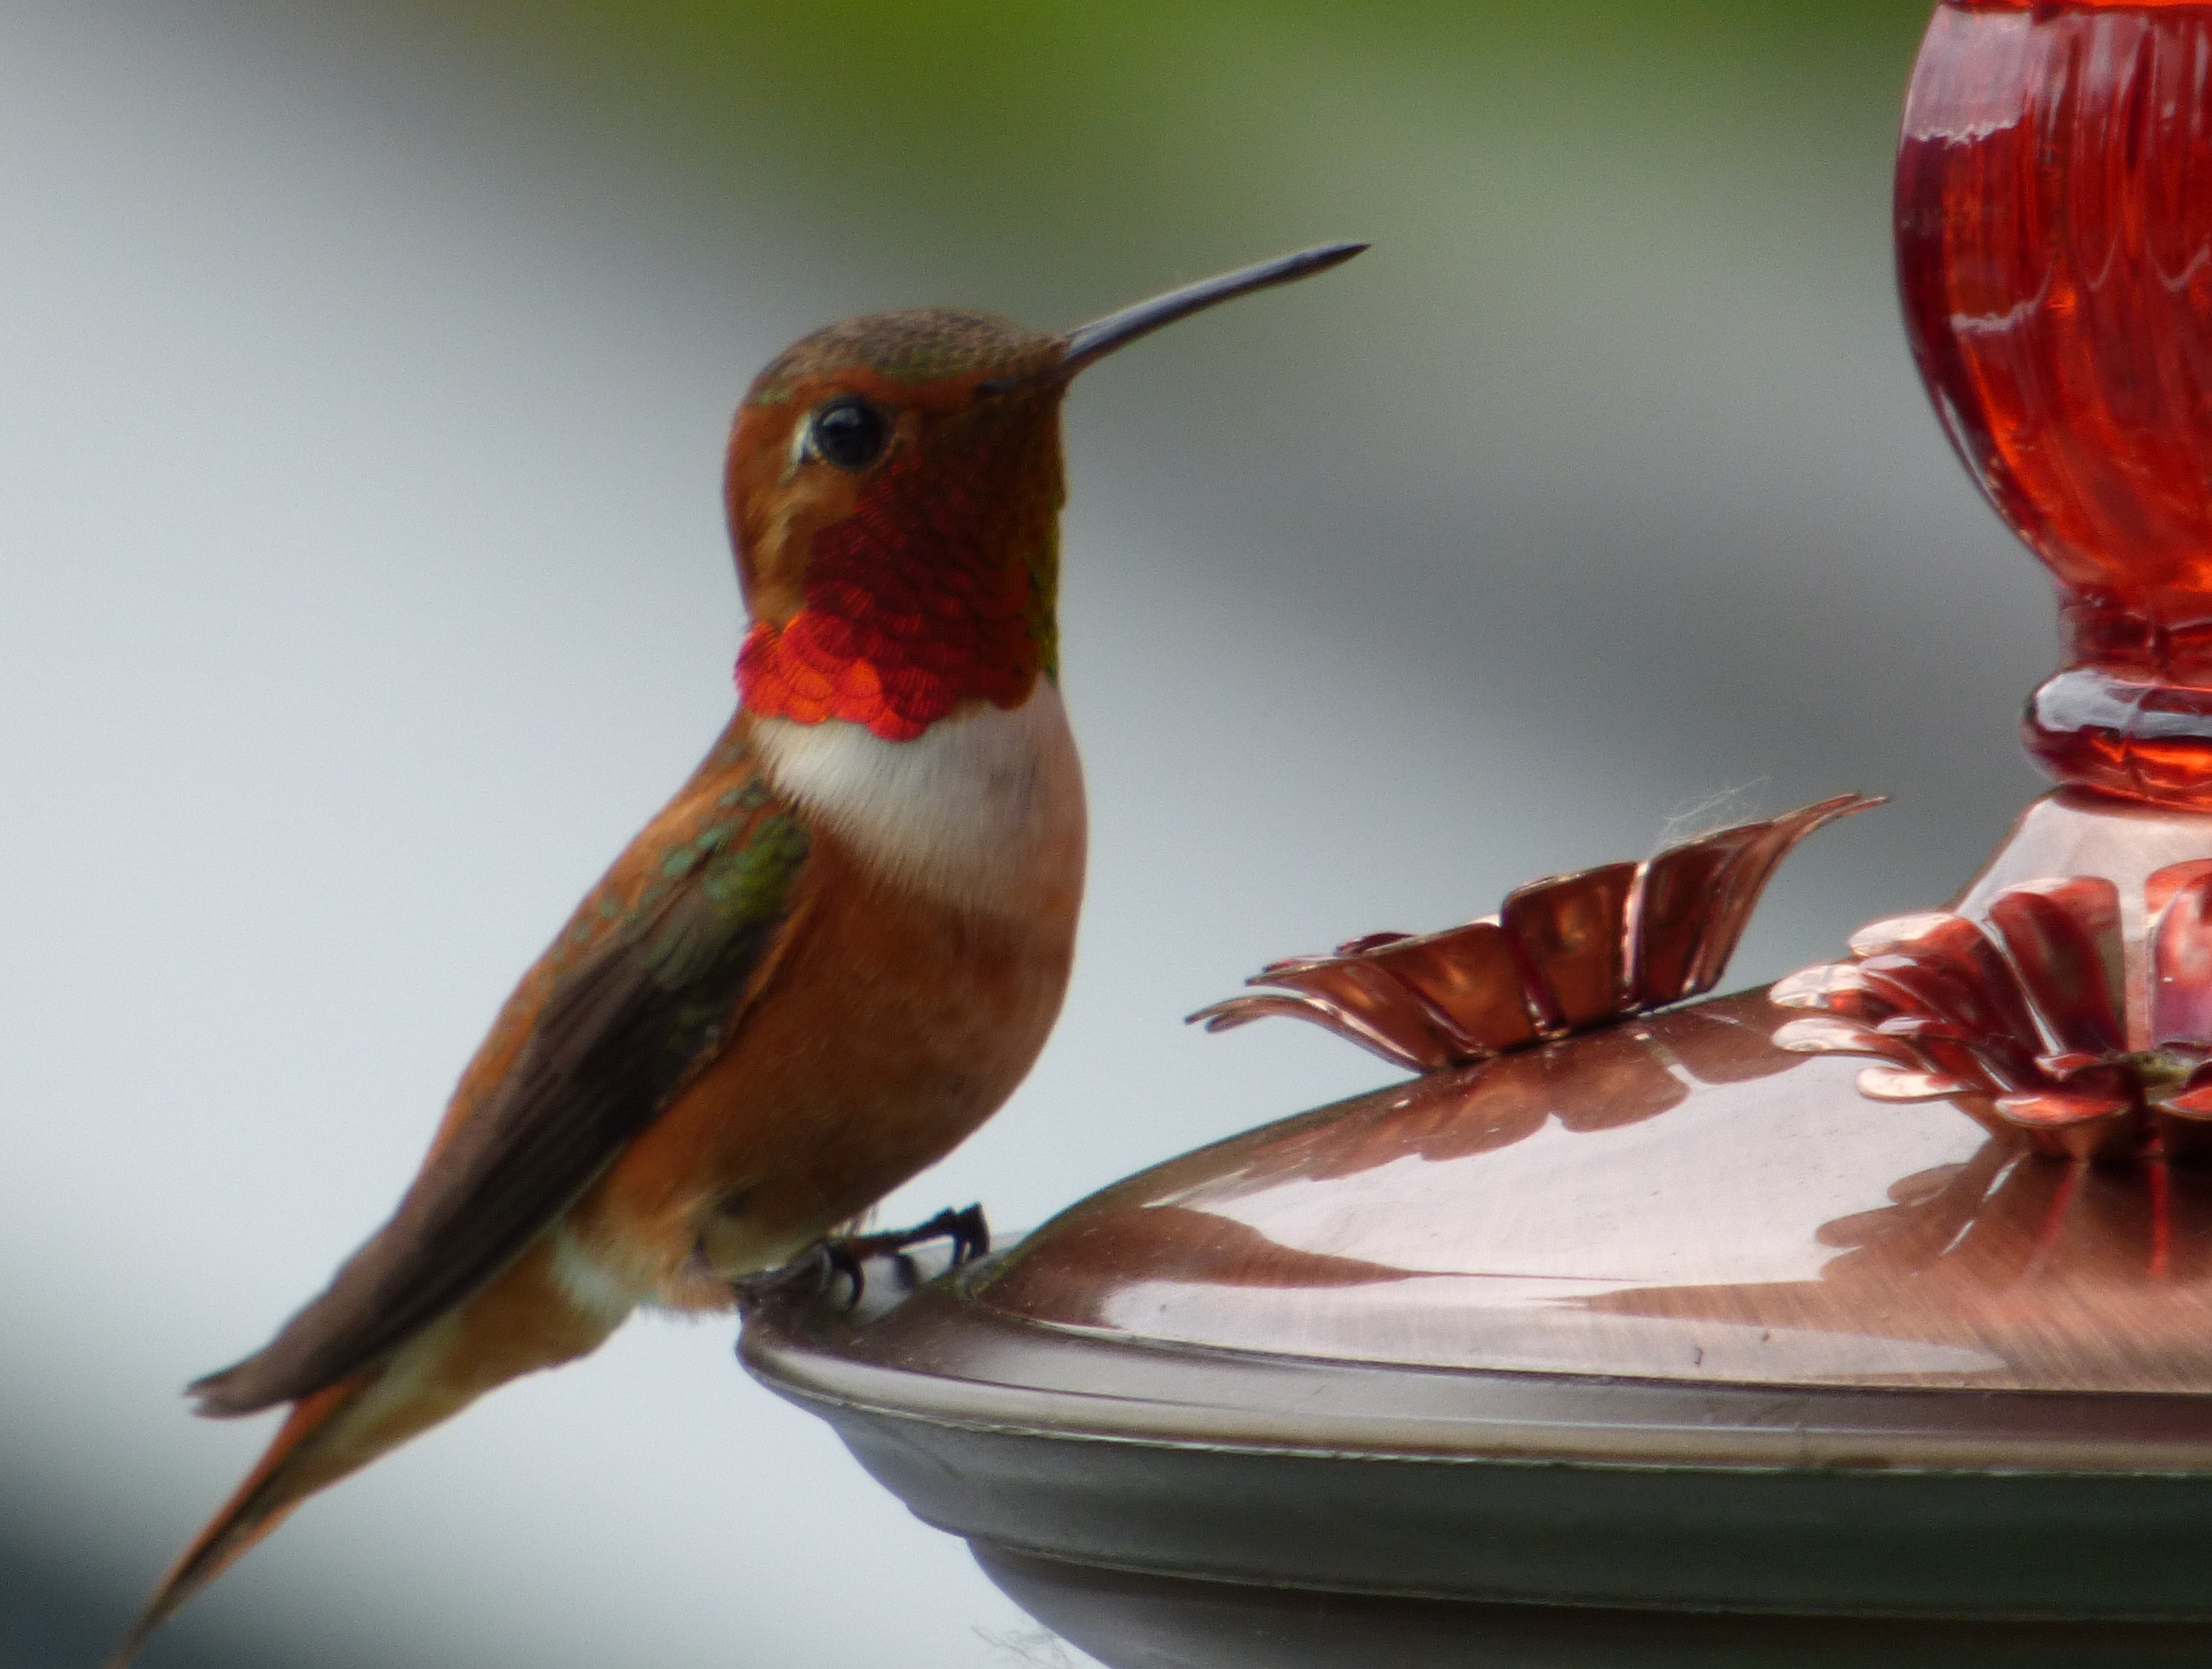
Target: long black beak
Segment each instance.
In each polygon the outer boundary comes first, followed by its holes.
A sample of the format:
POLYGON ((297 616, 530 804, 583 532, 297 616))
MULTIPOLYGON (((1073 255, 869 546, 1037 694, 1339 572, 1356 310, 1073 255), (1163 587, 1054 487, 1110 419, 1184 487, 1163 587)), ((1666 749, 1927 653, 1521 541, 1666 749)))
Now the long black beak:
POLYGON ((1079 328, 1068 335, 1056 374, 1070 377, 1097 360, 1165 325, 1222 302, 1260 289, 1297 280, 1340 264, 1369 247, 1365 243, 1348 242, 1321 246, 1189 285, 1139 303, 1079 328))

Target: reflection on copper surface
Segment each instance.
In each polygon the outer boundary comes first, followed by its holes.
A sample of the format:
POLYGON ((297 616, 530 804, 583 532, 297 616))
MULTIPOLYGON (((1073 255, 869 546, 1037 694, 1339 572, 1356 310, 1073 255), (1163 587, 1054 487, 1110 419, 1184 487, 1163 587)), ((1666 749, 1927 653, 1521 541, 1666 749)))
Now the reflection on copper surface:
MULTIPOLYGON (((1236 1174, 1248 1181, 1294 1176, 1318 1180, 1350 1176, 1407 1158, 1443 1163, 1518 1143, 1553 1120, 1571 1132, 1598 1130, 1640 1122, 1679 1104, 1691 1091, 1674 1048, 1655 1048, 1651 1032, 1626 1026, 1579 1036, 1571 1050, 1554 1046, 1518 1052, 1455 1071, 1432 1074, 1395 1091, 1364 1097, 1315 1115, 1267 1127, 1242 1156, 1236 1174)), ((1696 1040, 1695 1051, 1742 1069, 1745 1056, 1765 1053, 1774 1065, 1787 1064, 1758 1034, 1696 1011, 1686 1011, 1680 1031, 1696 1040)))
POLYGON ((2118 887, 2100 875, 2018 882, 1983 899, 1980 920, 1944 910, 1877 921, 1852 937, 1853 962, 1818 966, 1778 982, 1771 995, 1778 1004, 1821 1012, 1782 1029, 1775 1041, 1786 1049, 1875 1056, 1883 1062, 1858 1075, 1863 1095, 1891 1103, 1948 1098, 1983 1122, 2024 1130, 2037 1150, 2057 1157, 2141 1159, 2154 1168, 2212 1146, 2212 864, 2196 860, 2154 871, 2145 886, 2142 990, 2130 1002, 2118 887))
POLYGON ((1095 1196, 1033 1235, 975 1290, 979 1302, 1023 1319, 1126 1338, 1277 1355, 1446 1367, 1787 1385, 1960 1385, 1995 1388, 2168 1390, 2212 1385, 2212 1170, 2175 1169, 2163 1211, 2146 1212, 2142 1171, 2043 1160, 2028 1130, 1984 1110, 1986 1126, 1953 1099, 1871 1105, 1855 1089, 1856 1061, 1778 1047, 1784 1028, 1864 1023, 1780 1008, 1756 992, 1686 1006, 1419 1079, 1262 1128, 1162 1165, 1095 1196))
POLYGON ((1993 1137, 1971 1159, 1898 1181, 1891 1205, 1821 1224, 1821 1241, 1842 1249, 1813 1283, 1641 1288, 1591 1297, 1590 1308, 1638 1319, 1735 1324, 1784 1320, 1795 1327, 1863 1326, 1869 1314, 1881 1315, 1885 1330, 1936 1344, 1973 1344, 2047 1384, 2094 1366, 2108 1386, 2203 1386, 2212 1359, 2204 1332, 2212 1318, 2212 1172, 2180 1168, 2164 1177, 2169 1193, 2158 1211, 2145 1211, 2141 1180, 2124 1169, 2084 1163, 2051 1164, 2015 1141, 1993 1137))
MULTIPOLYGON (((1114 1270, 1117 1286, 1157 1282, 1225 1287, 1259 1286, 1323 1288, 1401 1282, 1423 1272, 1358 1259, 1300 1252, 1268 1241, 1255 1230, 1233 1220, 1170 1205, 1151 1204, 1089 1212, 1073 1226, 1060 1253, 1114 1270)), ((1024 1270, 1034 1277, 1042 1270, 1041 1259, 1024 1265, 1018 1259, 994 1283, 994 1302, 1000 1308, 1026 1308, 1024 1270)), ((1071 1325, 1103 1325, 1103 1291, 1093 1287, 1056 1319, 1071 1325)))
POLYGON ((1828 822, 1882 801, 1845 794, 1776 818, 1707 834, 1638 864, 1619 863, 1531 883, 1510 893, 1497 914, 1430 936, 1376 933, 1341 944, 1334 954, 1273 962, 1247 983, 1277 989, 1227 999, 1188 1017, 1215 1032, 1278 1014, 1316 1023, 1404 1068, 1419 1072, 1465 1065, 1673 1004, 1710 989, 1719 979, 1774 868, 1799 841, 1828 822))

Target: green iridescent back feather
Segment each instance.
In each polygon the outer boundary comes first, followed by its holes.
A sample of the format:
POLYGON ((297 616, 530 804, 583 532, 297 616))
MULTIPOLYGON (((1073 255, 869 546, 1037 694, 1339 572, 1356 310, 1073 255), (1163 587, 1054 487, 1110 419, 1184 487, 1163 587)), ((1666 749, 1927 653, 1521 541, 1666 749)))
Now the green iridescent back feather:
POLYGON ((811 845, 805 824, 765 783, 733 728, 666 811, 623 854, 510 1000, 459 1089, 441 1145, 388 1222, 262 1352, 194 1386, 205 1413, 239 1414, 303 1397, 365 1369, 495 1278, 586 1190, 626 1144, 662 1112, 726 1043, 791 907, 811 845))

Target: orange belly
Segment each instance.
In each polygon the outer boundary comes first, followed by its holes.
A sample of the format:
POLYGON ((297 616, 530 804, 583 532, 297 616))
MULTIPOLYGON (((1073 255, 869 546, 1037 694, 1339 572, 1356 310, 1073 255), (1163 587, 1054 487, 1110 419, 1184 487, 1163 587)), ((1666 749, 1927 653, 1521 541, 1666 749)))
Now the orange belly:
POLYGON ((818 831, 787 945, 728 1047, 612 1165, 567 1220, 572 1246, 618 1284, 680 1308, 726 1308, 732 1277, 780 1265, 947 1152, 1001 1105, 1033 1063, 1060 1007, 1073 956, 1079 873, 1017 917, 974 913, 886 883, 862 865, 834 834, 818 831))

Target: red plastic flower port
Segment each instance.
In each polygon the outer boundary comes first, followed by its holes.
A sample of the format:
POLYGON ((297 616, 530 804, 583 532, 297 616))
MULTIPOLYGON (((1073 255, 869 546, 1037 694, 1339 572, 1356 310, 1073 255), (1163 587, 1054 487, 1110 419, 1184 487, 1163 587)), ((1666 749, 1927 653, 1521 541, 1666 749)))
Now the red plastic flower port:
POLYGON ((1346 943, 1334 954, 1272 962, 1247 984, 1279 988, 1218 1002, 1188 1017, 1217 1032, 1275 1014, 1316 1023, 1401 1067, 1419 1072, 1459 1065, 1659 1008, 1710 990, 1721 976, 1774 869, 1796 845, 1822 825, 1883 801, 1848 793, 1770 820, 1718 830, 1637 863, 1619 863, 1531 883, 1511 892, 1498 913, 1426 937, 1379 932, 1346 943))
POLYGON ((2130 999, 2118 888, 2105 877, 2042 878, 2008 887, 1989 901, 1985 923, 1939 911, 1874 922, 1851 938, 1852 962, 1810 968, 1777 983, 1770 995, 1778 1005, 1823 1011, 1781 1027, 1775 1042, 1795 1052, 1862 1053, 1881 1060, 1858 1077, 1861 1093, 1881 1102, 1950 1100, 1996 1132, 2023 1132, 2042 1152, 2074 1158, 2177 1157, 2212 1150, 2212 862, 2198 861, 2158 871, 2147 883, 2144 974, 2130 999))

